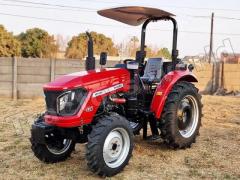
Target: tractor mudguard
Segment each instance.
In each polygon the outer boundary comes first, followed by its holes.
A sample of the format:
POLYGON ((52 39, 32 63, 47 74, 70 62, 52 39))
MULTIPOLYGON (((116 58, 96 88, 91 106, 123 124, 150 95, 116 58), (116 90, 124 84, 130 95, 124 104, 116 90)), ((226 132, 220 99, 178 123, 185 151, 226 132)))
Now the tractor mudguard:
POLYGON ((155 117, 159 120, 160 120, 161 114, 165 104, 165 102, 174 85, 178 82, 180 81, 197 82, 199 82, 198 81, 195 75, 191 72, 187 70, 188 71, 184 71, 176 70, 177 71, 173 71, 164 76, 164 77, 161 81, 156 89, 155 93, 152 100, 151 106, 151 110, 155 115, 155 117))

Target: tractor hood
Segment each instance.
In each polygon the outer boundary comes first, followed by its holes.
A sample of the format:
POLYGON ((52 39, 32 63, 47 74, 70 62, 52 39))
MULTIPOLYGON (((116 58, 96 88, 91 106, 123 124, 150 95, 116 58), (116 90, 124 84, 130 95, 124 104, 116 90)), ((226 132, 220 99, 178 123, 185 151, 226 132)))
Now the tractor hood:
POLYGON ((105 69, 99 69, 87 71, 83 71, 70 74, 62 76, 58 78, 54 81, 43 86, 44 90, 51 91, 58 91, 69 90, 82 87, 86 89, 87 90, 95 90, 100 89, 106 87, 110 87, 120 83, 124 85, 128 90, 130 82, 130 74, 127 69, 111 68, 107 68, 105 69))

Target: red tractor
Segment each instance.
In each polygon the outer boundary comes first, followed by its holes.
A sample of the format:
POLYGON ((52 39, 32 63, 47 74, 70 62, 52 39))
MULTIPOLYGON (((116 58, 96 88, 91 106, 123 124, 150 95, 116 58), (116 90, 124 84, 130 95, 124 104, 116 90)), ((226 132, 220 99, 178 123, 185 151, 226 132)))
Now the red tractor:
MULTIPOLYGON (((195 142, 201 123, 202 108, 201 99, 197 89, 192 83, 197 81, 196 77, 192 74, 193 66, 184 64, 178 57, 177 43, 177 36, 178 32, 177 23, 172 14, 159 9, 131 6, 102 10, 98 11, 98 14, 121 22, 130 25, 136 26, 142 24, 141 45, 140 49, 136 54, 136 59, 126 59, 123 64, 118 64, 113 68, 105 68, 95 69, 95 59, 93 56, 93 42, 90 34, 87 32, 88 40, 88 56, 86 62, 86 71, 79 72, 63 76, 49 83, 44 86, 44 91, 47 111, 36 120, 32 126, 30 139, 35 156, 42 161, 49 163, 53 163, 66 160, 70 155, 74 149, 76 143, 86 143, 86 157, 89 168, 94 172, 101 176, 112 176, 120 172, 128 163, 132 155, 133 145, 133 136, 140 134, 142 129, 143 139, 150 140, 155 140, 161 137, 169 147, 182 149, 190 147, 195 142), (173 22, 173 34, 172 61, 167 61, 161 58, 149 58, 146 62, 145 39, 146 27, 151 22, 161 21, 160 20, 173 22), (147 132, 148 124, 150 128, 152 135, 148 137, 147 132)), ((101 66, 106 65, 107 55, 104 51, 100 57, 100 62, 101 66)))

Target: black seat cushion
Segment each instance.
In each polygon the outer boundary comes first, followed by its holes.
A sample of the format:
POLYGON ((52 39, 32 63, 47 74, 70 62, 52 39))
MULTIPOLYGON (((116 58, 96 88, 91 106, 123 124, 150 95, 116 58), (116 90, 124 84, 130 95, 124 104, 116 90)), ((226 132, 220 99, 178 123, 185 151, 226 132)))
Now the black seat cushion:
POLYGON ((144 83, 148 83, 159 82, 161 78, 162 74, 162 68, 163 62, 161 58, 150 58, 150 60, 149 58, 145 67, 144 74, 141 78, 144 83))

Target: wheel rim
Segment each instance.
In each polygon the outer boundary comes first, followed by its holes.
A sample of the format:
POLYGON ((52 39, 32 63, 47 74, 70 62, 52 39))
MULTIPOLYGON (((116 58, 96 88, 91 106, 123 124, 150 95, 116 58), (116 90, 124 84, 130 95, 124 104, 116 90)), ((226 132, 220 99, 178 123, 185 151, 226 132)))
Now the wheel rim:
POLYGON ((110 132, 105 140, 103 150, 103 157, 106 164, 111 168, 116 168, 122 165, 123 163, 126 159, 129 153, 130 147, 130 138, 126 130, 122 128, 116 128, 110 132))
POLYGON ((178 126, 180 134, 185 138, 187 138, 191 137, 194 133, 197 127, 199 119, 199 109, 197 101, 192 95, 186 95, 181 101, 179 105, 177 113, 178 119, 178 126))
POLYGON ((47 148, 52 154, 59 155, 63 154, 70 148, 72 141, 71 139, 64 139, 61 141, 57 141, 53 143, 49 144, 46 145, 47 148))

